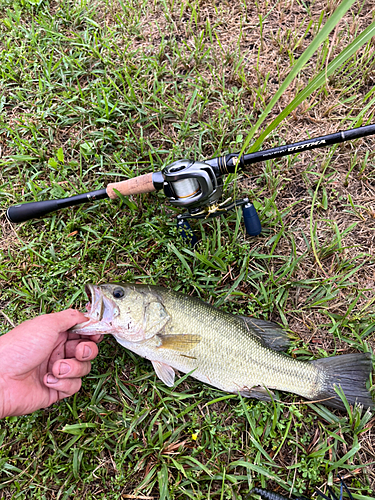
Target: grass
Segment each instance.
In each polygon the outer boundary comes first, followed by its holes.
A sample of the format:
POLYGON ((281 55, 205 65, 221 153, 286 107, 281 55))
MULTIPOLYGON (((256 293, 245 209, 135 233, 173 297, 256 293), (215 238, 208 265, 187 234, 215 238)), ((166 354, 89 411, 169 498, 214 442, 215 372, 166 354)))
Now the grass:
MULTIPOLYGON (((201 241, 193 251, 177 238, 174 216, 179 212, 166 203, 163 193, 135 196, 120 203, 105 201, 64 210, 17 226, 7 223, 4 210, 11 204, 67 196, 104 187, 107 183, 159 169, 179 158, 202 159, 240 150, 246 141, 249 148, 271 147, 373 122, 375 65, 373 37, 374 2, 341 2, 338 23, 329 25, 314 50, 307 49, 329 22, 339 2, 270 1, 246 2, 140 0, 87 2, 21 0, 0 0, 0 200, 2 213, 0 250, 1 332, 36 314, 85 305, 84 282, 102 283, 121 280, 164 285, 199 297, 229 311, 277 321, 294 335, 292 355, 302 359, 374 349, 374 318, 374 137, 253 165, 226 183, 226 195, 248 195, 258 209, 264 231, 257 239, 246 236, 239 212, 192 227, 201 241)), ((281 494, 312 495, 315 487, 337 486, 339 473, 358 500, 372 499, 375 484, 373 416, 356 408, 346 415, 315 404, 307 405, 291 394, 278 394, 273 405, 228 395, 186 377, 170 390, 157 380, 149 363, 124 350, 112 339, 106 339, 79 394, 50 408, 28 416, 7 419, 0 424, 0 497, 8 499, 116 499, 246 499, 253 486, 272 489, 281 494)))

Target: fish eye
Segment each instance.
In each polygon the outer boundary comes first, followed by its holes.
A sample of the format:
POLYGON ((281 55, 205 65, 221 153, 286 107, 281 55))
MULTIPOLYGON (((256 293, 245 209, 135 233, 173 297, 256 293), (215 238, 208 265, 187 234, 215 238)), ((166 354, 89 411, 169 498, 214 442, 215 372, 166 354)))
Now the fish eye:
POLYGON ((125 293, 123 288, 121 287, 116 287, 113 291, 112 293, 114 298, 118 299, 123 297, 125 293))

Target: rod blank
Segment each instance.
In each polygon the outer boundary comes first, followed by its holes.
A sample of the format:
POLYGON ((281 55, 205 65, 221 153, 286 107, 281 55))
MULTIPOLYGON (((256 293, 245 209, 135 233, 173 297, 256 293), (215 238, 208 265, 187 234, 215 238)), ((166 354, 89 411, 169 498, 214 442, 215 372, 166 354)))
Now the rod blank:
MULTIPOLYGON (((281 157, 300 152, 317 148, 324 147, 364 137, 375 134, 375 124, 371 124, 366 126, 339 132, 332 134, 309 139, 295 143, 260 151, 254 152, 243 156, 240 161, 240 167, 258 162, 281 157)), ((206 162, 212 166, 219 166, 221 174, 235 173, 239 155, 237 153, 214 159, 206 162)))

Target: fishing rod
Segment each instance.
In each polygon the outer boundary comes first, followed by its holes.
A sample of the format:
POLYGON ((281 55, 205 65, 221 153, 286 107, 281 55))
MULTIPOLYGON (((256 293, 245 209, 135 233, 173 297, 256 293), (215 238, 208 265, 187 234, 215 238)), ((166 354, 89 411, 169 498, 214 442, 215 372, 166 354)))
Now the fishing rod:
POLYGON ((300 152, 341 143, 375 134, 375 124, 365 126, 335 133, 240 156, 238 152, 203 161, 192 161, 187 159, 177 160, 160 171, 141 175, 127 180, 108 184, 106 188, 89 192, 66 198, 33 202, 11 206, 7 210, 7 218, 14 223, 18 223, 43 216, 49 213, 65 208, 89 202, 105 199, 114 199, 119 198, 118 193, 125 196, 163 190, 166 197, 172 205, 187 210, 177 216, 177 225, 183 237, 190 239, 191 244, 195 244, 195 237, 188 234, 190 227, 187 219, 200 219, 207 220, 220 215, 240 206, 242 207, 244 220, 247 233, 252 236, 260 234, 261 226, 258 215, 254 207, 247 198, 229 203, 221 201, 223 190, 223 176, 234 173, 248 165, 262 161, 281 157, 300 152))

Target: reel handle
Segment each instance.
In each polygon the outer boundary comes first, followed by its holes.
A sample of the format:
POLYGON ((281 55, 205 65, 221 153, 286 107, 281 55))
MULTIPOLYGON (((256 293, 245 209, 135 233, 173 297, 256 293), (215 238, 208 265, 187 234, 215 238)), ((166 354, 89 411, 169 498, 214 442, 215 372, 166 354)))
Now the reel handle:
POLYGON ((235 208, 241 206, 244 220, 245 228, 248 235, 253 236, 257 236, 261 233, 262 229, 261 223, 257 212, 253 204, 250 203, 248 198, 243 198, 242 200, 238 200, 228 205, 221 204, 216 211, 211 212, 203 210, 197 213, 187 212, 177 215, 177 227, 179 235, 182 236, 183 240, 193 248, 197 242, 197 238, 192 231, 187 219, 206 220, 219 216, 235 208))
POLYGON ((198 241, 197 237, 196 236, 193 232, 188 220, 182 218, 178 216, 177 217, 177 229, 178 233, 182 238, 190 247, 194 248, 198 241))

